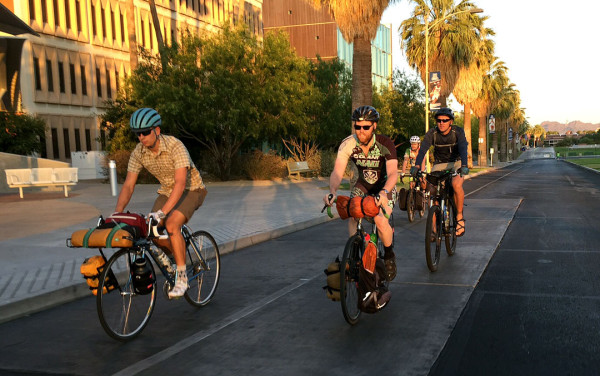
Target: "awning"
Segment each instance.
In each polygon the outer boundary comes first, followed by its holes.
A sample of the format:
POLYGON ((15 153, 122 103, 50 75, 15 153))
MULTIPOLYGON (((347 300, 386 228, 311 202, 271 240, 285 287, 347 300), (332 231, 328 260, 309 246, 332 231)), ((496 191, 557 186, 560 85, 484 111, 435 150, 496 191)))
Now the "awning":
POLYGON ((14 35, 17 35, 27 33, 37 36, 40 35, 36 32, 28 25, 19 18, 11 11, 2 4, 0 2, 0 31, 14 35))

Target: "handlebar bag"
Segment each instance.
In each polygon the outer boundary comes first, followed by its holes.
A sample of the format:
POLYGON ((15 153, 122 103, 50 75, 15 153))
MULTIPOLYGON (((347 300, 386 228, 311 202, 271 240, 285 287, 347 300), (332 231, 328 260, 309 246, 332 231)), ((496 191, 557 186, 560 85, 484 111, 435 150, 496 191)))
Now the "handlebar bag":
POLYGON ((348 196, 337 196, 336 201, 336 208, 339 215, 342 220, 346 219, 350 216, 349 211, 349 203, 350 197, 348 196))
POLYGON ((135 213, 125 212, 127 213, 115 213, 110 216, 106 218, 105 224, 102 226, 108 227, 112 224, 117 224, 122 223, 130 226, 129 230, 135 238, 147 237, 148 227, 145 217, 142 215, 135 213))
POLYGON ((350 200, 349 209, 349 213, 352 217, 356 218, 371 217, 376 217, 379 213, 379 209, 373 196, 364 196, 366 197, 355 196, 350 200))

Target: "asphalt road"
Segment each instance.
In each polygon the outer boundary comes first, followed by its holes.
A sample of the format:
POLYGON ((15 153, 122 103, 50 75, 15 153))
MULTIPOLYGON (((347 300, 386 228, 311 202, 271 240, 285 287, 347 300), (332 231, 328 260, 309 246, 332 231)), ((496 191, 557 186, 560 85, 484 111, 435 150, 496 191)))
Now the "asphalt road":
POLYGON ((396 252, 398 259, 398 278, 391 284, 392 300, 387 308, 375 315, 364 315, 357 326, 351 327, 344 322, 339 304, 327 300, 321 287, 325 284, 324 267, 340 252, 347 237, 345 221, 333 221, 223 256, 222 280, 213 302, 199 310, 182 301, 169 302, 161 294, 149 324, 140 336, 127 344, 114 341, 101 330, 93 296, 0 325, 0 375, 46 374, 93 375, 125 374, 296 375, 426 375, 433 364, 436 374, 546 374, 583 374, 569 371, 598 365, 596 333, 599 323, 595 248, 598 224, 592 214, 597 207, 600 176, 552 159, 521 163, 465 182, 467 197, 467 235, 459 239, 457 254, 450 258, 443 255, 438 273, 428 273, 423 254, 424 219, 409 225, 404 212, 396 212, 396 252), (566 372, 553 373, 564 356, 572 358, 564 363, 566 372), (500 242, 500 247, 478 285, 482 273, 500 242), (537 368, 533 366, 548 361, 552 367, 537 368), (538 373, 538 368, 553 372, 538 373))
MULTIPOLYGON (((499 197, 523 197, 523 201, 482 279, 472 295, 440 357, 429 375, 600 375, 600 280, 598 269, 600 262, 600 175, 561 161, 538 160, 525 163, 522 169, 491 187, 499 197)), ((469 196, 475 198, 489 194, 486 188, 469 196)))

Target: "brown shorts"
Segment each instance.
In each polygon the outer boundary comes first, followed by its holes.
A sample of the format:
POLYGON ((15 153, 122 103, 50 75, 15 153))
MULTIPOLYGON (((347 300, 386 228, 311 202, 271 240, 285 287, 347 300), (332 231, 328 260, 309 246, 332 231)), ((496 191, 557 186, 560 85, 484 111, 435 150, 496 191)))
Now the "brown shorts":
MULTIPOLYGON (((207 190, 205 188, 197 191, 193 191, 185 190, 182 195, 182 196, 173 209, 179 211, 186 217, 187 221, 189 221, 194 213, 202 204, 207 194, 207 190)), ((159 195, 155 201, 152 210, 154 212, 162 208, 168 199, 168 197, 164 195, 159 195)))
POLYGON ((461 161, 459 160, 454 162, 440 163, 434 163, 432 169, 431 167, 431 172, 437 171, 452 170, 455 172, 459 170, 461 167, 461 161))

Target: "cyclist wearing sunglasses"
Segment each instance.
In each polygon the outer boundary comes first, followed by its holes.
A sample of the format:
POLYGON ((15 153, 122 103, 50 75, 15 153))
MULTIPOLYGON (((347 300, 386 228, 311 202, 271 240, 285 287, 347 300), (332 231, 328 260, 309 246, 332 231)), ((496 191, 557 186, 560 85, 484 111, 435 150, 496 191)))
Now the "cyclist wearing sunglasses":
MULTIPOLYGON (((391 281, 396 275, 395 256, 393 250, 393 230, 388 220, 383 216, 382 209, 391 214, 396 198, 396 186, 398 170, 398 164, 396 151, 394 143, 389 137, 375 133, 379 119, 379 114, 376 109, 371 106, 361 106, 354 110, 351 118, 355 132, 343 140, 339 148, 333 171, 330 177, 330 191, 332 198, 326 195, 324 199, 325 204, 329 206, 333 204, 347 166, 348 161, 352 161, 358 169, 358 178, 351 190, 350 196, 380 195, 377 204, 382 207, 379 214, 374 218, 379 236, 383 243, 385 252, 384 257, 387 279, 391 281)), ((356 221, 350 216, 349 221, 349 229, 351 236, 356 228, 356 221)))
POLYGON ((468 160, 468 144, 463 128, 453 125, 454 116, 452 110, 448 108, 442 108, 436 112, 434 116, 437 123, 437 127, 430 129, 425 136, 422 142, 420 151, 417 156, 415 166, 411 167, 410 174, 415 178, 426 153, 433 144, 434 150, 433 154, 434 160, 431 172, 437 171, 452 170, 457 174, 452 179, 452 185, 454 192, 454 199, 456 206, 457 225, 456 232, 456 236, 462 236, 465 232, 465 220, 463 214, 464 195, 463 184, 464 180, 463 176, 468 174, 469 170, 467 166, 468 160))
POLYGON ((187 149, 181 141, 175 137, 161 134, 161 118, 156 110, 149 108, 141 108, 134 112, 130 119, 130 128, 140 142, 132 152, 129 160, 126 179, 120 192, 115 210, 122 213, 132 197, 139 173, 145 167, 160 183, 160 187, 157 192, 159 196, 155 201, 150 215, 157 221, 162 221, 169 235, 168 239, 155 240, 155 243, 173 254, 177 268, 176 283, 168 293, 170 298, 178 298, 183 296, 188 287, 185 260, 185 242, 181 233, 181 228, 202 204, 207 193, 201 177, 191 158, 187 149))

